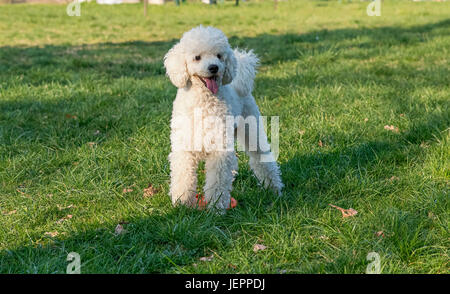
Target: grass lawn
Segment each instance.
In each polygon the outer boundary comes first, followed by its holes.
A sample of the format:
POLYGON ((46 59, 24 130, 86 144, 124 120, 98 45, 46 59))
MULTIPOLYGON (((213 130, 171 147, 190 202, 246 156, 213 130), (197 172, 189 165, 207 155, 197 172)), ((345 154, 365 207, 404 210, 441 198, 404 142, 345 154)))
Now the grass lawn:
MULTIPOLYGON (((215 7, 200 4, 149 6, 149 16, 144 19, 142 5, 109 5, 81 4, 81 17, 68 17, 65 5, 0 5, 0 273, 66 273, 68 252, 77 252, 81 255, 82 273, 364 273, 369 262, 365 259, 370 251, 380 255, 382 273, 449 273, 449 200, 450 2, 383 1, 380 18, 365 15, 368 2, 308 1, 280 2, 274 11, 272 1, 261 2, 249 1, 235 8, 231 2, 215 7), (261 57, 262 65, 256 80, 254 95, 264 116, 280 116, 280 154, 278 159, 286 187, 282 199, 260 187, 249 168, 245 154, 239 154, 239 172, 232 194, 239 205, 224 216, 172 206, 168 195, 169 177, 169 120, 176 90, 165 75, 162 58, 183 32, 199 24, 216 26, 227 34, 233 47, 252 48, 261 57), (346 218, 329 204, 357 210, 359 214, 346 218), (144 190, 150 183, 158 192, 144 198, 144 190), (266 249, 254 253, 254 244, 264 244, 266 249), (124 232, 115 234, 117 224, 122 224, 124 232)), ((201 183, 205 177, 199 169, 201 183)))

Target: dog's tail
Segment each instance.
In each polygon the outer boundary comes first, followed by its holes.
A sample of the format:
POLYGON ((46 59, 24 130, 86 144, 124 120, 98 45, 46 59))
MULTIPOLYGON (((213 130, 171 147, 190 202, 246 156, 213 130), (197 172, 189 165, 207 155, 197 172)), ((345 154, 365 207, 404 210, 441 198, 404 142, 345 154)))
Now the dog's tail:
POLYGON ((259 64, 259 60, 252 50, 247 52, 239 49, 235 49, 234 54, 237 61, 237 69, 235 78, 232 81, 231 85, 240 96, 246 96, 252 93, 255 76, 259 64))

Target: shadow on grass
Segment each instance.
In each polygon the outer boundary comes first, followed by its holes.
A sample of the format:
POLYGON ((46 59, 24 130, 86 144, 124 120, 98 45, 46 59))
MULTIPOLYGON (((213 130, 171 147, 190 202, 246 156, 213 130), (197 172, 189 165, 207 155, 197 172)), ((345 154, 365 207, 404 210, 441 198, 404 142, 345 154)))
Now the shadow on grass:
MULTIPOLYGON (((115 117, 125 117, 130 113, 140 113, 154 109, 169 119, 170 111, 166 104, 172 100, 176 91, 165 76, 162 60, 164 55, 177 40, 146 42, 107 43, 73 46, 62 46, 47 45, 43 47, 0 47, 0 86, 4 95, 12 95, 14 99, 0 100, 0 123, 6 124, 6 137, 21 140, 30 140, 45 137, 51 127, 56 123, 57 136, 61 139, 61 143, 68 141, 73 142, 79 132, 91 131, 103 127, 94 123, 103 111, 110 114, 115 113, 115 117), (69 134, 57 133, 65 123, 51 121, 51 118, 62 118, 74 115, 78 117, 80 121, 72 121, 73 132, 69 134), (135 107, 123 108, 124 99, 135 98, 135 107), (43 127, 35 122, 45 120, 43 116, 50 117, 49 123, 43 127), (164 107, 157 107, 160 101, 165 101, 164 107), (139 79, 148 82, 138 84, 139 79), (35 86, 34 93, 28 90, 35 86)), ((354 45, 367 48, 367 54, 359 57, 368 58, 380 53, 373 53, 369 49, 381 46, 393 50, 398 46, 412 45, 418 42, 426 42, 431 38, 445 34, 440 29, 449 27, 450 19, 440 22, 407 28, 391 27, 326 30, 316 31, 304 34, 262 35, 255 37, 230 37, 231 45, 254 49, 262 58, 262 64, 268 66, 298 59, 301 54, 313 54, 308 50, 327 50, 332 46, 333 50, 348 49, 353 45, 344 43, 358 38, 367 39, 364 44, 354 45)), ((316 87, 325 84, 335 83, 336 85, 353 83, 356 81, 341 75, 338 80, 332 75, 317 77, 299 77, 296 81, 296 86, 316 87)), ((273 78, 259 77, 257 83, 263 85, 269 95, 276 96, 292 86, 292 78, 273 78)), ((390 77, 399 73, 380 68, 381 83, 395 87, 395 81, 390 77)), ((370 83, 373 79, 373 71, 369 69, 358 77, 358 83, 370 83)), ((445 86, 443 83, 424 80, 422 85, 445 86)), ((102 126, 115 123, 103 116, 102 126)), ((413 79, 415 68, 408 69, 412 74, 404 79, 413 79)), ((132 128, 138 128, 143 125, 136 125, 132 128)))
MULTIPOLYGON (((271 214, 275 213, 281 216, 286 209, 326 209, 330 201, 349 208, 359 201, 366 201, 361 195, 342 197, 336 195, 334 199, 320 197, 331 190, 343 179, 354 173, 360 173, 359 180, 364 181, 366 177, 365 173, 377 170, 377 166, 404 166, 412 158, 421 154, 420 148, 404 150, 404 139, 410 136, 417 136, 416 131, 412 130, 405 134, 397 136, 394 140, 384 142, 380 141, 364 142, 358 146, 334 152, 295 156, 282 165, 283 179, 286 185, 282 200, 267 191, 248 197, 240 198, 238 208, 223 216, 177 207, 161 213, 156 209, 155 213, 138 212, 147 216, 130 217, 124 221, 125 233, 121 235, 114 234, 115 223, 111 222, 83 227, 79 233, 53 238, 46 238, 36 235, 29 235, 34 240, 41 240, 43 245, 25 246, 0 252, 0 272, 7 273, 9 267, 22 268, 28 273, 64 273, 67 265, 66 257, 69 252, 77 252, 82 256, 84 272, 97 272, 99 268, 108 273, 157 273, 172 272, 189 273, 189 269, 184 268, 200 262, 199 258, 214 255, 214 250, 228 248, 233 249, 233 238, 241 233, 242 228, 252 229, 253 223, 260 227, 278 225, 271 214)), ((374 226, 381 225, 389 231, 395 231, 395 238, 387 238, 381 251, 388 250, 388 255, 393 255, 408 263, 414 258, 413 253, 417 250, 434 246, 429 239, 430 227, 422 222, 417 215, 391 206, 374 226)), ((433 139, 438 134, 427 131, 436 128, 441 128, 448 118, 440 117, 430 117, 423 125, 417 126, 418 130, 428 130, 420 135, 422 140, 433 139)), ((248 179, 251 175, 247 167, 237 178, 238 185, 248 185, 248 179)), ((316 271, 336 272, 338 264, 317 265, 316 271)), ((389 174, 383 168, 372 180, 386 180, 389 174)), ((348 264, 348 252, 342 250, 336 260, 348 264)), ((234 265, 229 265, 220 272, 236 273, 234 265)), ((356 261, 353 270, 357 272, 363 261, 356 261)), ((252 179, 252 185, 257 186, 256 180, 252 179)), ((232 193, 245 193, 246 189, 232 193)))
POLYGON ((22 268, 24 273, 64 273, 68 264, 66 260, 68 252, 76 252, 80 254, 82 263, 82 272, 96 272, 100 267, 107 273, 157 273, 165 272, 173 267, 179 267, 193 263, 201 256, 208 256, 212 254, 207 248, 216 248, 231 241, 221 228, 221 220, 211 213, 190 210, 183 207, 173 209, 163 214, 156 212, 148 215, 144 218, 138 217, 130 219, 123 223, 124 231, 120 234, 115 233, 115 223, 87 226, 83 226, 79 233, 74 233, 67 237, 61 235, 53 238, 38 236, 34 236, 39 242, 34 246, 26 246, 0 252, 0 272, 8 273, 10 268, 22 268), (41 264, 40 260, 47 260, 45 264, 41 264))
MULTIPOLYGON (((151 112, 155 114, 152 118, 168 125, 170 114, 170 103, 176 92, 164 76, 162 57, 176 40, 164 42, 133 42, 116 44, 110 43, 75 46, 52 46, 24 48, 0 47, 0 84, 4 95, 23 87, 36 87, 34 94, 21 89, 12 95, 16 98, 0 101, 0 125, 3 129, 1 142, 8 151, 6 158, 13 156, 36 142, 70 148, 94 140, 92 132, 99 129, 110 135, 101 139, 107 141, 109 136, 130 134, 149 123, 146 113, 151 112), (72 92, 54 95, 53 99, 46 99, 46 85, 61 87, 67 86, 75 88, 72 92), (22 149, 8 150, 8 145, 21 144, 22 149), (137 83, 142 80, 157 83, 146 86, 137 83), (135 99, 135 103, 123 103, 124 99, 135 99), (85 87, 85 92, 76 90, 77 86, 85 87), (96 83, 103 87, 100 92, 96 88, 96 83)), ((130 224, 126 225, 127 233, 119 236, 113 235, 114 225, 94 225, 80 233, 50 242, 42 248, 26 246, 0 252, 1 272, 8 272, 8 264, 38 272, 65 272, 67 252, 77 251, 87 263, 84 269, 95 269, 96 260, 104 261, 101 267, 116 272, 166 272, 194 262, 201 256, 210 255, 208 249, 225 246, 232 247, 233 234, 239 231, 240 226, 248 222, 248 215, 256 215, 263 223, 272 221, 264 218, 265 211, 251 208, 260 200, 253 198, 240 202, 247 217, 240 217, 239 209, 225 217, 178 208, 163 214, 154 214, 129 220, 130 224), (49 262, 40 263, 44 259, 49 262)), ((319 197, 351 172, 369 169, 377 164, 388 164, 393 161, 406 161, 407 157, 400 145, 428 140, 449 125, 448 115, 424 117, 421 124, 392 140, 364 142, 357 146, 336 152, 295 156, 282 165, 287 197, 283 202, 291 207, 299 207, 298 195, 308 205, 326 206, 319 197)), ((252 38, 230 37, 230 44, 253 49, 262 56, 262 64, 269 66, 297 59, 303 44, 316 49, 327 48, 333 43, 340 49, 349 48, 345 41, 359 37, 369 39, 358 46, 369 49, 375 44, 391 47, 408 45, 428 41, 416 35, 430 33, 437 29, 448 27, 450 20, 409 28, 387 27, 372 29, 346 29, 317 31, 301 35, 263 35, 252 38)), ((261 83, 289 85, 289 80, 269 79, 260 78, 261 83)), ((413 249, 425 245, 418 241, 413 249)), ((315 86, 310 82, 302 86, 315 86)), ((282 206, 279 201, 275 209, 282 206)), ((362 82, 371 80, 362 78, 362 82)))
MULTIPOLYGON (((15 75, 27 78, 27 70, 44 70, 39 74, 44 74, 46 68, 62 67, 66 71, 85 71, 91 74, 100 75, 104 74, 113 78, 128 76, 135 78, 143 78, 155 75, 164 75, 165 71, 162 65, 162 59, 164 55, 177 40, 151 42, 139 41, 119 43, 106 43, 79 45, 75 46, 67 45, 46 45, 42 47, 20 47, 6 46, 0 47, 0 76, 2 80, 7 81, 15 75)), ((229 40, 231 45, 255 50, 257 54, 261 56, 263 65, 271 65, 297 59, 301 50, 311 48, 319 51, 329 48, 332 43, 336 50, 357 47, 367 49, 367 55, 360 58, 370 57, 372 53, 369 49, 379 46, 390 47, 394 50, 396 46, 408 46, 427 41, 436 36, 445 36, 445 32, 434 33, 434 31, 450 27, 450 19, 439 22, 410 27, 348 28, 343 29, 314 31, 303 34, 283 34, 279 35, 265 34, 254 37, 244 37, 230 36, 229 40), (362 44, 346 44, 345 41, 352 41, 358 38, 364 40, 362 44)), ((21 82, 28 84, 34 82, 71 82, 54 75, 49 81, 44 78, 33 76, 29 80, 25 79, 21 82)))

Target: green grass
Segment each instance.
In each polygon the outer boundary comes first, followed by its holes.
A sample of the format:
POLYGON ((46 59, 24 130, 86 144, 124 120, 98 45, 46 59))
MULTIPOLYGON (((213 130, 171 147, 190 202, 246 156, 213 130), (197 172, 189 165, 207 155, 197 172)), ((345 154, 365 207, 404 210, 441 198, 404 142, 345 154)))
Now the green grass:
POLYGON ((200 4, 150 6, 148 19, 144 19, 141 5, 100 6, 82 3, 81 17, 67 17, 64 5, 0 5, 0 273, 66 273, 68 252, 80 253, 83 273, 363 273, 369 263, 365 257, 372 250, 380 254, 383 273, 449 273, 449 177, 450 155, 449 141, 450 61, 450 3, 397 1, 383 1, 381 17, 367 17, 367 2, 309 1, 280 2, 275 12, 272 2, 249 1, 235 8, 231 3, 216 8, 200 4), (176 90, 165 76, 162 57, 183 32, 201 23, 218 27, 229 36, 231 45, 255 50, 262 60, 254 94, 263 114, 280 116, 280 163, 286 188, 281 199, 259 187, 242 153, 239 158, 239 172, 232 194, 238 201, 238 207, 224 216, 172 206, 168 196, 169 174, 168 159, 171 106, 176 90), (344 219, 329 203, 359 211, 356 216, 344 219), (149 183, 161 190, 152 197, 144 199, 143 190, 149 183), (114 228, 122 221, 126 233, 115 235, 114 228), (267 245, 267 250, 253 253, 255 243, 267 245), (398 126, 399 132, 384 130, 385 125, 398 126), (210 261, 198 260, 211 254, 215 257, 210 261), (55 237, 46 236, 45 232, 59 232, 55 237), (131 186, 134 192, 123 193, 123 189, 131 186), (384 231, 384 237, 375 236, 378 231, 384 231), (68 215, 73 218, 57 222, 68 215))

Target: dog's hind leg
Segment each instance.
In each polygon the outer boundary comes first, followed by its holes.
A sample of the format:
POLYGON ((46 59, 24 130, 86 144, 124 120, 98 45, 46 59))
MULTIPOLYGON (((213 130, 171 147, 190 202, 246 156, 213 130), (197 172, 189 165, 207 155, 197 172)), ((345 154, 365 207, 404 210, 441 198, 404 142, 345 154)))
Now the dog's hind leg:
POLYGON ((249 164, 255 175, 261 183, 265 188, 269 188, 279 195, 281 195, 281 192, 284 185, 283 185, 280 174, 280 170, 275 160, 269 161, 262 161, 262 156, 265 156, 267 158, 273 158, 273 155, 269 152, 265 153, 261 153, 257 151, 246 151, 250 158, 249 164))
POLYGON ((250 158, 249 164, 255 175, 262 185, 266 188, 270 188, 280 196, 284 186, 281 179, 281 173, 278 165, 273 155, 270 150, 266 133, 265 133, 263 124, 261 125, 259 110, 253 98, 247 104, 245 110, 246 116, 245 120, 238 125, 238 130, 236 134, 237 139, 240 150, 244 149, 250 158), (256 124, 256 126, 251 126, 247 123, 256 124))
POLYGON ((171 152, 169 156, 171 173, 170 192, 173 205, 182 204, 192 207, 196 206, 196 199, 195 199, 197 184, 197 175, 198 159, 190 152, 178 151, 180 152, 171 152))
POLYGON ((206 172, 206 178, 204 190, 205 194, 205 199, 209 207, 218 209, 220 213, 223 212, 230 206, 230 202, 233 178, 234 176, 234 171, 237 171, 238 166, 237 162, 237 158, 234 151, 213 152, 207 157, 205 166, 206 172))

